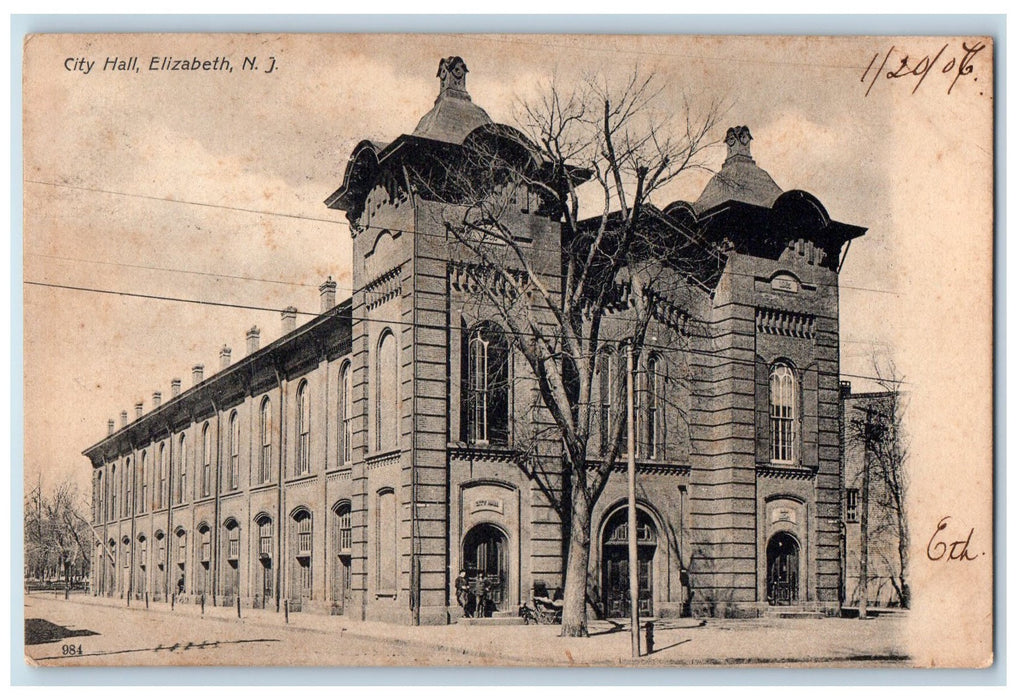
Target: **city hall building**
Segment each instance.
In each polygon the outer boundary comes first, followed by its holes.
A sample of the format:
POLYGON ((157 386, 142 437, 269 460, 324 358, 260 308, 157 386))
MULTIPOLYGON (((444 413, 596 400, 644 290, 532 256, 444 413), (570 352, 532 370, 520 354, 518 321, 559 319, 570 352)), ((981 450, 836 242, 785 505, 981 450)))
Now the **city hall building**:
MULTIPOLYGON (((510 615, 537 590, 561 588, 565 561, 561 519, 534 468, 552 477, 562 469, 560 440, 545 430, 541 464, 520 463, 519 443, 548 412, 533 409, 534 377, 492 309, 480 303, 478 262, 451 245, 442 205, 414 180, 416 175, 478 147, 511 148, 522 135, 493 121, 468 95, 462 58, 441 60, 439 96, 412 132, 387 143, 363 141, 352 151, 343 181, 325 204, 339 216, 344 211, 353 236, 352 297, 337 303, 333 281, 322 284, 320 315, 297 327, 295 309, 283 312, 284 334, 263 347, 256 327, 248 331, 246 356, 235 360, 224 346, 219 371, 207 377, 198 366, 187 390, 175 379, 168 399, 109 424, 107 436, 84 452, 93 467, 95 552, 90 584, 95 595, 236 605, 332 614, 413 624, 447 624, 461 616, 453 585, 460 570, 489 578, 494 608, 510 615)), ((694 316, 702 329, 672 353, 648 348, 638 362, 636 398, 639 604, 643 615, 759 615, 780 604, 835 614, 841 606, 843 501, 839 375, 838 273, 845 244, 865 230, 832 220, 816 197, 799 190, 784 191, 752 159, 747 127, 728 130, 726 161, 698 198, 652 211, 647 223, 675 233, 675 250, 694 242, 704 262, 683 304, 659 298, 649 335, 662 338, 694 316)), ((592 614, 608 618, 628 615, 625 458, 620 459, 593 511, 588 595, 592 614)), ((551 277, 562 268, 561 218, 534 193, 511 202, 512 235, 534 250, 534 269, 551 277)), ((624 370, 624 355, 614 341, 626 309, 605 321, 601 379, 624 370)), ((603 448, 613 392, 601 389, 589 453, 595 461, 603 448)))

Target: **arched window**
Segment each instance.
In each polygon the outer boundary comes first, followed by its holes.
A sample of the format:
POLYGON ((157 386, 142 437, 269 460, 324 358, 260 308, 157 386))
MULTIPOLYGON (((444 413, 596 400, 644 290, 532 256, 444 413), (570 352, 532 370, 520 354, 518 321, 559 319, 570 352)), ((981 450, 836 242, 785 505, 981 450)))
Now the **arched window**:
POLYGON ((305 509, 301 508, 293 514, 296 535, 295 548, 295 574, 293 582, 301 598, 308 599, 312 598, 312 515, 305 509))
POLYGON ((186 554, 186 531, 180 527, 176 532, 177 542, 177 554, 176 561, 182 572, 185 567, 187 558, 186 554))
POLYGON ((271 403, 269 398, 265 397, 261 404, 259 430, 261 448, 259 466, 259 483, 266 483, 270 480, 272 455, 272 436, 271 403))
POLYGON ((177 502, 181 503, 188 499, 187 486, 187 467, 188 463, 187 454, 186 435, 182 434, 179 439, 179 471, 177 497, 177 502))
POLYGON ((306 474, 310 472, 310 444, 309 440, 310 422, 310 404, 308 388, 308 384, 306 380, 300 383, 297 392, 297 405, 296 409, 297 429, 298 436, 296 470, 297 474, 306 474))
POLYGON ((349 554, 351 550, 352 546, 351 508, 349 503, 345 502, 337 505, 334 509, 336 526, 336 542, 339 554, 349 554))
POLYGON ((649 458, 656 459, 661 456, 663 442, 664 412, 663 408, 664 394, 663 377, 660 357, 652 353, 647 360, 645 377, 646 381, 646 401, 645 405, 648 454, 649 458))
POLYGON ((396 505, 395 492, 391 489, 384 489, 378 492, 375 529, 376 537, 376 588, 379 593, 393 594, 396 589, 397 561, 397 546, 396 505))
POLYGON ((105 520, 103 509, 103 489, 102 472, 98 471, 96 475, 96 480, 94 485, 93 504, 93 522, 100 522, 105 520))
POLYGON ((117 492, 119 487, 117 483, 117 468, 114 464, 111 469, 111 475, 109 484, 110 492, 110 517, 114 518, 118 517, 117 509, 117 492))
POLYGON ((202 434, 202 465, 201 492, 202 496, 208 496, 211 492, 211 462, 212 454, 210 425, 206 422, 203 427, 202 434))
POLYGON ((148 455, 147 451, 143 451, 141 457, 141 463, 139 483, 139 497, 136 509, 138 513, 146 513, 148 490, 147 491, 148 482, 148 455))
POLYGON ((239 558, 240 554, 240 532, 239 525, 235 519, 231 518, 225 522, 227 545, 227 560, 236 562, 239 558))
POLYGON ((400 410, 399 403, 399 356, 396 336, 387 328, 383 333, 378 346, 375 372, 376 400, 375 413, 376 435, 376 446, 378 451, 386 451, 396 449, 399 443, 398 432, 400 410))
POLYGON ((787 364, 782 362, 774 365, 770 373, 770 419, 771 457, 772 461, 782 463, 794 463, 798 457, 796 453, 798 410, 798 390, 794 370, 787 364))
POLYGON ((617 370, 614 354, 610 348, 605 348, 599 355, 597 374, 600 405, 599 412, 600 450, 602 456, 606 456, 610 449, 610 444, 612 427, 613 393, 614 374, 617 370))
POLYGON ((351 368, 349 362, 343 364, 340 373, 339 389, 340 393, 339 400, 339 458, 340 464, 348 464, 352 462, 352 421, 353 417, 352 400, 351 368))
POLYGON ((464 417, 466 428, 465 441, 474 444, 508 444, 509 365, 508 346, 502 329, 496 323, 484 322, 474 327, 468 334, 466 358, 466 371, 463 378, 464 417))
POLYGON ((238 415, 236 411, 233 411, 230 417, 229 426, 229 449, 230 457, 228 481, 230 490, 235 490, 239 488, 239 478, 240 430, 238 415))
POLYGON ((261 515, 255 521, 258 527, 258 564, 256 570, 256 589, 260 594, 262 604, 273 596, 274 586, 274 576, 272 562, 272 547, 273 527, 271 518, 267 515, 261 515))
POLYGON ((122 481, 123 481, 124 496, 121 511, 121 517, 126 517, 130 515, 133 507, 132 500, 132 482, 134 475, 134 471, 132 467, 131 460, 128 458, 125 462, 125 467, 122 481))
POLYGON ((164 533, 160 530, 155 533, 156 545, 156 565, 160 570, 164 570, 167 562, 166 559, 166 539, 164 533))
POLYGON ((200 561, 207 564, 211 559, 211 531, 207 524, 199 526, 200 544, 200 561))
POLYGON ((166 498, 167 458, 166 443, 161 443, 159 449, 159 456, 157 470, 157 481, 156 508, 162 508, 164 504, 164 499, 166 498))

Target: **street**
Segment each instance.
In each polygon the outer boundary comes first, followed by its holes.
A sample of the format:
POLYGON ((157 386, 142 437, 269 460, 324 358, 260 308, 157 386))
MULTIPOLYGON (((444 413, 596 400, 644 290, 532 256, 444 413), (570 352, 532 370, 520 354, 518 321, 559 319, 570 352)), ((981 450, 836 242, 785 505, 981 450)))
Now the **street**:
POLYGON ((49 666, 124 666, 221 665, 279 666, 479 666, 589 666, 648 665, 676 666, 773 665, 859 667, 908 665, 904 639, 905 617, 898 613, 863 621, 838 618, 812 619, 674 619, 655 622, 655 650, 632 662, 628 628, 616 622, 591 620, 588 639, 561 639, 555 625, 410 627, 321 615, 293 614, 288 624, 282 615, 273 611, 244 609, 238 620, 235 608, 207 608, 204 617, 196 605, 170 607, 154 603, 148 611, 141 602, 127 608, 123 600, 77 595, 68 600, 48 593, 25 596, 26 654, 35 664, 49 666))

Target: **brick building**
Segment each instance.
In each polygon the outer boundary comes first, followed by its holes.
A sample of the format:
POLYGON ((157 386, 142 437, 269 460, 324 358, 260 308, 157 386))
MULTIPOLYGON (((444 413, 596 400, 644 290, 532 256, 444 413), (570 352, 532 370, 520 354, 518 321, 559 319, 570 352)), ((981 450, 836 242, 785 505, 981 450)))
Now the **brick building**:
MULTIPOLYGON (((560 447, 545 411, 533 403, 535 379, 479 296, 476 261, 450 244, 444 205, 430 198, 415 178, 448 159, 485 147, 510 148, 523 137, 493 120, 469 98, 462 59, 441 61, 439 97, 413 130, 389 143, 362 141, 349 159, 343 182, 325 204, 347 214, 353 238, 353 297, 336 305, 334 282, 322 285, 321 314, 298 328, 292 310, 284 313, 285 335, 263 348, 252 328, 245 357, 233 363, 226 348, 219 372, 206 379, 198 367, 186 392, 176 381, 169 400, 126 420, 84 453, 92 460, 97 548, 91 586, 96 594, 164 598, 168 593, 228 605, 279 606, 409 623, 444 624, 461 615, 451 585, 460 570, 491 577, 493 606, 509 613, 537 587, 560 587, 564 562, 560 519, 533 475, 518 464, 519 442, 529 440, 551 480, 561 469, 560 447)), ((755 615, 782 603, 835 613, 840 607, 842 490, 840 440, 838 274, 843 246, 865 230, 831 220, 820 201, 801 190, 783 191, 751 158, 748 128, 728 130, 726 161, 698 199, 652 210, 646 224, 682 232, 707 259, 693 282, 680 281, 685 298, 680 312, 662 298, 649 335, 664 339, 694 316, 703 332, 687 334, 687 345, 650 347, 639 365, 637 440, 640 606, 644 615, 755 615)), ((594 613, 611 617, 627 615, 625 479, 621 471, 611 477, 594 510, 589 592, 594 613)), ((524 194, 509 207, 514 236, 535 251, 535 268, 552 279, 561 266, 562 226, 537 195, 524 194)), ((621 370, 624 307, 605 321, 604 379, 621 370)), ((596 430, 605 435, 611 391, 602 390, 596 430)))
MULTIPOLYGON (((864 490, 865 448, 859 424, 864 422, 867 411, 872 411, 873 419, 876 424, 887 422, 886 415, 900 421, 902 395, 891 391, 853 392, 849 381, 842 384, 842 400, 844 408, 844 521, 845 525, 844 572, 845 580, 844 605, 853 607, 859 605, 861 595, 862 511, 865 503, 864 490)), ((876 462, 880 456, 874 454, 870 466, 868 493, 868 543, 867 600, 869 605, 883 607, 899 607, 901 603, 901 572, 899 511, 893 491, 901 495, 907 485, 890 488, 894 475, 888 479, 884 467, 876 462)))

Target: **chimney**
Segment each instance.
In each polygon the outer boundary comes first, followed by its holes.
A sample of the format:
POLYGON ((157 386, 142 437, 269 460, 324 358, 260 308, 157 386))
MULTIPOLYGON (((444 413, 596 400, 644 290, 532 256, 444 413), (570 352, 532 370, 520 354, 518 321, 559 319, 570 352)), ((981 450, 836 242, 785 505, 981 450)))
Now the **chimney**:
POLYGON ((182 380, 178 378, 171 379, 171 397, 177 397, 181 392, 182 380))
POLYGON ((324 313, 332 309, 336 304, 336 294, 337 284, 330 276, 319 288, 321 303, 320 313, 324 313))
POLYGON ((143 414, 143 402, 138 401, 135 405, 135 418, 140 419, 143 414))
POLYGON ((112 435, 115 431, 115 422, 113 419, 109 419, 107 423, 107 436, 112 435))
POLYGON ((199 364, 192 367, 192 385, 196 385, 200 384, 203 380, 204 369, 204 365, 199 364))
POLYGON ((258 351, 260 344, 260 329, 256 326, 252 326, 252 328, 248 330, 246 335, 247 343, 247 353, 250 355, 258 351))
POLYGON ((125 428, 128 423, 128 412, 125 410, 120 412, 121 426, 125 428))
POLYGON ((158 408, 161 404, 161 400, 162 396, 161 392, 157 391, 153 393, 153 408, 158 408))
POLYGON ((281 312, 282 326, 282 331, 283 335, 290 333, 296 328, 296 319, 297 311, 296 307, 290 306, 281 312))
POLYGON ((229 367, 231 360, 231 348, 230 348, 224 344, 219 354, 220 360, 220 369, 223 370, 229 367))

